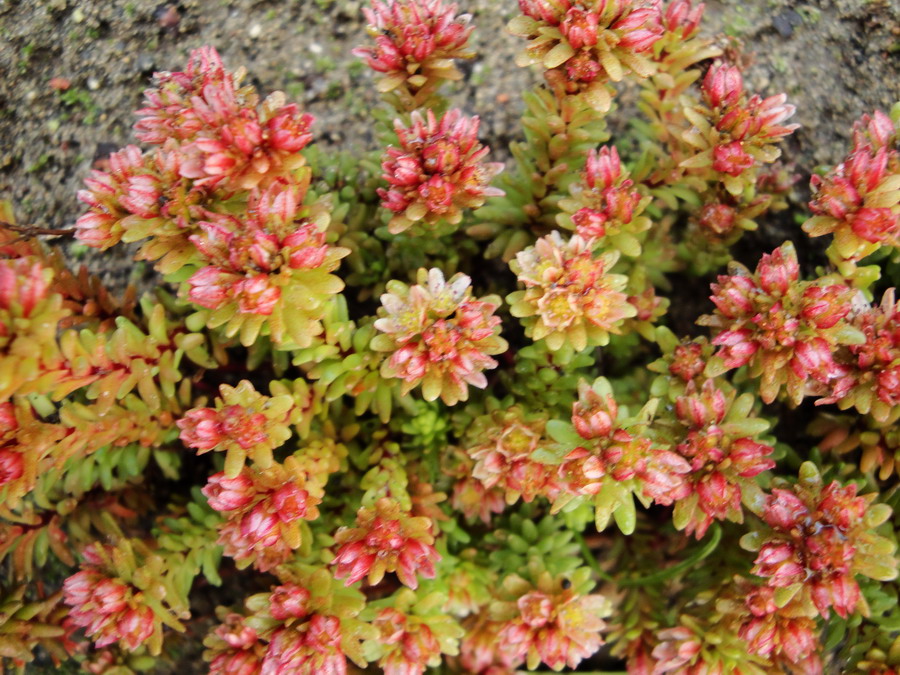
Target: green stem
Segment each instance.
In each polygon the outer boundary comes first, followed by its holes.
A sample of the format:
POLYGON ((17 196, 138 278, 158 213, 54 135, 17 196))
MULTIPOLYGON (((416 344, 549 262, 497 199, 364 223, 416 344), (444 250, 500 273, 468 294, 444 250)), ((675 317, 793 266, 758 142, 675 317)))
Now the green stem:
POLYGON ((617 581, 612 576, 607 573, 600 567, 596 557, 587 544, 584 538, 580 532, 574 532, 574 536, 590 568, 603 580, 613 582, 617 581))
POLYGON ((720 542, 722 534, 721 528, 716 522, 711 529, 711 535, 709 541, 700 549, 690 557, 670 567, 648 575, 634 579, 626 579, 617 582, 619 586, 631 587, 655 584, 670 579, 687 570, 713 553, 720 542))

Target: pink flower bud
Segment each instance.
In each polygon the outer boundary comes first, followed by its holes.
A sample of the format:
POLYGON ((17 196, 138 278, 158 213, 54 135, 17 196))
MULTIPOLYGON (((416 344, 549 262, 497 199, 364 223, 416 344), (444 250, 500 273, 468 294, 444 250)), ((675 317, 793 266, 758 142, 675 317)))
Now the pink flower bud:
POLYGON ((732 442, 729 455, 737 474, 742 477, 753 477, 766 470, 774 468, 776 462, 768 456, 775 450, 771 446, 754 441, 749 438, 740 438, 732 442))
POLYGON ((669 369, 670 373, 678 377, 684 382, 688 382, 702 373, 706 366, 702 353, 702 345, 693 342, 691 343, 677 346, 673 353, 673 359, 669 369))
POLYGON ((14 260, 0 260, 0 309, 9 309, 14 303, 19 306, 24 317, 29 317, 36 305, 48 295, 49 287, 43 266, 37 262, 32 263, 28 259, 22 258, 14 260))
POLYGON ((862 121, 865 125, 866 130, 874 142, 877 147, 886 147, 890 145, 896 132, 894 125, 890 118, 880 110, 876 110, 870 118, 868 115, 862 117, 862 121))
POLYGON ((713 471, 699 481, 696 485, 696 489, 699 499, 699 505, 703 512, 713 518, 720 519, 726 518, 730 512, 740 511, 741 503, 741 491, 737 486, 729 482, 724 475, 718 471, 713 471))
POLYGON ((206 485, 201 491, 208 498, 210 506, 217 511, 231 511, 241 509, 249 504, 255 496, 255 491, 252 480, 246 474, 241 474, 234 478, 228 478, 221 472, 210 477, 206 485))
POLYGON ((888 157, 887 148, 881 148, 872 155, 869 147, 855 150, 837 169, 838 172, 843 172, 860 192, 870 192, 878 186, 887 174, 888 157))
POLYGON ((816 607, 823 616, 827 617, 829 608, 833 608, 837 614, 843 618, 847 618, 849 614, 855 612, 861 596, 860 588, 856 581, 850 576, 844 574, 834 576, 828 579, 822 579, 812 583, 811 595, 816 607))
MULTIPOLYGON (((109 644, 116 639, 120 639, 129 650, 135 650, 151 636, 154 630, 154 615, 150 607, 144 606, 127 610, 118 623, 118 637, 108 641, 109 644)), ((99 647, 104 640, 99 640, 96 643, 99 647)))
POLYGON ((270 315, 281 296, 281 290, 276 286, 270 285, 270 277, 265 274, 260 274, 253 277, 243 279, 234 285, 234 295, 240 311, 244 313, 260 315, 270 315))
POLYGON ((288 483, 277 490, 271 497, 273 506, 282 522, 288 523, 307 517, 309 495, 307 491, 302 489, 295 483, 288 483))
POLYGON ((843 219, 850 213, 856 210, 862 202, 862 198, 851 182, 847 179, 839 176, 831 177, 824 179, 819 176, 812 176, 810 183, 811 187, 814 192, 814 198, 809 204, 811 210, 816 214, 827 215, 837 219, 843 219))
POLYGON ((856 235, 872 243, 882 243, 896 236, 900 231, 900 214, 896 214, 889 208, 885 207, 873 208, 866 207, 858 210, 852 217, 851 228, 856 235))
POLYGON ((736 211, 733 207, 719 203, 711 203, 703 206, 699 213, 698 222, 700 227, 708 231, 717 236, 725 235, 731 232, 735 226, 736 218, 736 211))
POLYGON ((847 372, 846 368, 834 362, 832 350, 828 342, 822 338, 815 338, 809 341, 797 343, 794 349, 794 356, 790 362, 790 369, 800 378, 811 377, 821 382, 828 382, 843 375, 847 372))
POLYGON ((840 285, 830 285, 825 287, 817 286, 810 286, 803 292, 803 308, 800 316, 821 330, 831 328, 848 315, 850 308, 850 298, 853 292, 848 287, 840 285))
POLYGON ((792 491, 773 487, 772 494, 767 498, 763 519, 772 527, 778 530, 787 532, 796 526, 800 520, 808 516, 808 509, 801 499, 792 491))
POLYGON ((686 39, 695 33, 701 20, 705 5, 702 3, 692 8, 692 0, 675 0, 667 7, 664 18, 664 26, 667 31, 674 32, 680 28, 682 29, 681 39, 686 39))
POLYGON ((308 604, 311 596, 308 590, 294 584, 286 584, 274 588, 269 600, 269 611, 273 618, 279 621, 285 621, 291 618, 303 618, 309 614, 308 604))
POLYGON ((736 105, 743 93, 742 77, 738 69, 721 62, 716 62, 707 72, 702 85, 703 92, 710 107, 717 108, 723 106, 728 107, 736 105))
POLYGON ((741 141, 735 141, 722 145, 715 146, 713 153, 713 169, 718 172, 727 174, 733 176, 739 176, 746 170, 752 167, 755 161, 752 156, 745 152, 741 141))
POLYGON ((877 388, 876 392, 879 399, 888 405, 893 406, 900 404, 900 366, 896 366, 882 371, 877 375, 877 388))
POLYGON ((752 338, 752 332, 748 329, 730 331, 723 331, 713 340, 712 344, 723 347, 718 354, 724 359, 727 368, 737 368, 747 364, 760 347, 752 338))
POLYGON ((702 428, 711 424, 717 424, 722 421, 727 411, 727 403, 724 393, 714 385, 713 381, 709 380, 704 385, 702 392, 691 395, 678 397, 675 403, 676 414, 681 422, 689 427, 702 428))
POLYGON ((755 313, 754 295, 760 291, 755 282, 751 277, 736 275, 730 276, 720 275, 717 284, 712 285, 713 294, 710 298, 722 314, 727 318, 736 319, 755 313))
POLYGON ((599 17, 597 13, 576 7, 570 7, 558 27, 573 49, 577 50, 597 44, 598 38, 599 17))
POLYGON ((19 479, 24 474, 24 463, 22 454, 5 448, 0 448, 0 487, 19 479))
POLYGON ((618 152, 615 146, 603 146, 599 152, 593 149, 589 152, 584 173, 585 183, 592 188, 602 188, 614 186, 617 182, 621 175, 621 163, 618 152))
POLYGON ((212 449, 225 440, 225 436, 222 431, 219 422, 219 415, 215 410, 208 408, 200 408, 188 411, 183 418, 175 423, 181 429, 180 438, 185 445, 205 452, 212 449))
POLYGON ((799 265, 795 254, 792 249, 781 247, 769 254, 763 254, 756 271, 760 286, 766 293, 776 296, 782 296, 786 295, 791 285, 799 279, 799 265))
POLYGON ((781 542, 779 543, 767 543, 763 545, 755 561, 754 573, 760 576, 768 577, 770 585, 776 587, 785 587, 804 580, 805 576, 805 570, 797 560, 797 553, 791 544, 781 542))
POLYGON ((188 281, 191 288, 188 296, 191 301, 203 307, 214 309, 218 308, 228 300, 239 277, 237 275, 225 273, 217 267, 207 266, 194 273, 188 281))

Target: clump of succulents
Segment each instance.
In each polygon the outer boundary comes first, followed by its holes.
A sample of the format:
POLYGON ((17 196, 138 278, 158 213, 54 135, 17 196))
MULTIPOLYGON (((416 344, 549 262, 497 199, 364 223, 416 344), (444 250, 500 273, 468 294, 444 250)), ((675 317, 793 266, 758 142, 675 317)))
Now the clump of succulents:
POLYGON ((365 12, 372 42, 354 50, 372 69, 389 115, 373 116, 374 136, 387 144, 356 155, 316 149, 314 119, 277 92, 263 99, 208 46, 193 52, 184 71, 157 73, 135 125, 138 138, 87 179, 74 236, 96 249, 140 240, 137 258, 156 263, 160 289, 137 302, 130 290, 118 299, 85 272, 75 274, 0 203, 0 345, 0 657, 4 671, 50 660, 94 673, 167 672, 200 651, 212 674, 466 673, 500 675, 522 669, 627 669, 631 674, 894 673, 900 670, 897 537, 900 388, 900 309, 894 289, 900 242, 900 109, 866 115, 854 126, 851 154, 811 181, 810 216, 792 238, 747 267, 732 260, 731 246, 788 204, 795 171, 777 163, 794 109, 782 93, 765 97, 749 92, 734 57, 697 33, 704 7, 687 0, 520 0, 509 31, 526 40, 519 62, 542 70, 545 80, 525 95, 522 139, 512 144, 513 167, 489 162, 476 117, 448 105, 440 87, 463 77, 455 60, 470 58, 471 17, 443 0, 373 0, 365 12), (626 83, 637 89, 642 122, 611 140, 607 122, 626 83), (833 237, 815 269, 800 265, 804 234, 833 237), (687 276, 715 272, 708 301, 684 291, 687 276), (676 336, 667 317, 674 309, 710 331, 676 336))

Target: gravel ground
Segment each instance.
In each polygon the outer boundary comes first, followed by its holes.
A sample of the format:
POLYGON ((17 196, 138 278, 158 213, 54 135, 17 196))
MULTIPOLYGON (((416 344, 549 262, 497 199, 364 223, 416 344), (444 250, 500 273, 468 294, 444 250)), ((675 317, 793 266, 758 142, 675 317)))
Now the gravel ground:
MULTIPOLYGON (((366 40, 358 0, 183 0, 174 4, 149 0, 0 0, 0 198, 11 199, 19 220, 46 227, 70 226, 82 210, 74 195, 94 163, 133 139, 129 127, 153 71, 181 69, 191 49, 208 43, 217 47, 230 67, 246 66, 253 81, 264 93, 280 88, 317 117, 317 141, 333 147, 363 147, 369 141, 367 111, 378 102, 367 71, 349 51, 366 40)), ((820 0, 804 3, 788 0, 708 0, 704 31, 724 41, 739 40, 752 59, 746 75, 750 85, 766 95, 785 90, 798 109, 795 120, 804 126, 791 139, 785 155, 796 162, 800 173, 837 161, 845 150, 852 121, 862 113, 900 100, 897 53, 900 49, 900 0, 820 0)), ((458 0, 463 9, 474 14, 476 59, 463 65, 466 79, 455 87, 455 104, 482 117, 482 135, 503 159, 508 141, 514 138, 521 106, 518 94, 537 79, 534 73, 514 67, 513 56, 520 45, 503 27, 516 10, 515 0, 458 0)), ((81 253, 91 267, 116 283, 138 270, 122 251, 108 254, 81 253)))

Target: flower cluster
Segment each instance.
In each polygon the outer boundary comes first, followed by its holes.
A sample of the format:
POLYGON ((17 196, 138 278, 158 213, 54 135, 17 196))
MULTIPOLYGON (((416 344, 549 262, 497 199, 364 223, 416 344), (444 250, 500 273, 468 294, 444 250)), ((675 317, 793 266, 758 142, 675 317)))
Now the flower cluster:
POLYGON ((387 572, 396 572, 401 583, 413 589, 418 587, 417 574, 427 579, 435 576, 435 564, 441 558, 433 546, 434 540, 432 521, 427 517, 415 516, 403 511, 398 503, 390 498, 385 497, 377 500, 372 507, 361 507, 357 514, 356 527, 341 527, 334 536, 338 548, 332 564, 336 565, 335 577, 340 579, 345 578, 348 586, 366 577, 369 584, 378 584, 387 572))
POLYGON ((720 275, 718 283, 712 285, 716 314, 702 317, 700 323, 714 328, 716 333, 713 344, 720 347, 717 356, 724 371, 749 364, 751 375, 761 377, 760 394, 765 403, 772 402, 783 386, 793 401, 798 402, 806 395, 825 393, 834 382, 848 373, 846 367, 836 361, 834 355, 839 346, 862 342, 864 337, 846 321, 855 292, 845 284, 822 278, 809 282, 800 282, 797 258, 793 247, 788 241, 772 253, 763 256, 754 273, 735 263, 731 275, 720 275))
POLYGON ((222 384, 215 408, 196 408, 189 411, 177 423, 181 433, 181 440, 200 454, 213 450, 226 452, 225 476, 236 479, 248 457, 263 470, 273 465, 272 451, 284 443, 291 436, 287 425, 295 402, 291 396, 284 394, 272 397, 265 396, 256 392, 249 381, 245 380, 234 387, 222 384))
POLYGON ((227 72, 218 54, 213 48, 205 47, 193 52, 185 72, 165 72, 157 74, 157 87, 145 91, 145 107, 136 112, 140 118, 135 127, 139 141, 164 147, 171 139, 177 143, 180 176, 193 180, 195 185, 213 187, 220 185, 232 190, 248 190, 281 175, 287 175, 305 162, 299 152, 313 139, 309 129, 313 119, 311 115, 301 113, 296 105, 284 103, 283 94, 271 94, 257 111, 258 98, 252 87, 240 87, 243 74, 227 72))
POLYGON ((694 127, 682 135, 682 139, 695 149, 692 156, 682 161, 681 167, 704 172, 709 166, 731 195, 741 195, 749 178, 751 186, 756 178, 750 170, 764 163, 774 162, 781 154, 774 145, 799 126, 782 124, 795 112, 794 106, 785 103, 787 95, 781 94, 763 99, 757 95, 748 98, 744 92, 742 76, 736 67, 718 61, 708 71, 702 82, 703 105, 696 107, 695 114, 689 115, 694 127))
POLYGON ((734 622, 738 637, 746 641, 748 651, 755 655, 767 658, 776 666, 816 675, 822 673, 822 663, 819 651, 820 635, 812 612, 798 598, 792 598, 785 603, 776 596, 777 590, 767 585, 756 585, 738 577, 726 596, 716 603, 716 608, 725 615, 726 621, 734 622))
POLYGON ((894 288, 885 292, 880 305, 857 312, 851 319, 851 324, 865 336, 865 342, 847 345, 848 356, 843 360, 847 367, 847 373, 837 381, 830 396, 822 399, 821 403, 837 403, 843 410, 854 406, 860 413, 869 414, 878 422, 885 423, 895 420, 900 416, 900 303, 896 302, 894 288))
POLYGON ((421 383, 424 399, 431 402, 439 397, 449 406, 468 399, 468 385, 483 389, 488 385, 484 370, 497 368, 497 361, 490 357, 506 350, 508 345, 499 335, 500 318, 494 315, 501 302, 498 296, 488 296, 477 300, 472 298, 471 279, 459 273, 446 282, 440 269, 419 269, 417 277, 418 284, 411 287, 396 281, 388 282, 387 293, 381 296, 382 308, 374 326, 381 333, 372 340, 372 348, 390 354, 381 367, 381 375, 386 378, 401 378, 403 382, 401 394, 406 394, 421 383))
POLYGON ((896 186, 900 171, 900 152, 896 150, 897 132, 891 119, 879 110, 871 116, 864 115, 855 128, 853 148, 848 156, 825 176, 814 175, 811 179, 813 198, 809 205, 815 215, 803 224, 803 228, 811 237, 834 234, 833 247, 836 251, 838 260, 858 261, 884 245, 900 247, 900 189, 896 186))
POLYGON ((162 623, 183 631, 175 615, 162 604, 167 598, 167 586, 154 579, 152 572, 160 572, 161 559, 142 550, 142 546, 123 540, 116 546, 92 544, 83 551, 85 561, 81 570, 68 578, 63 585, 64 601, 72 609, 69 618, 74 625, 83 628, 97 647, 118 643, 133 652, 145 643, 153 653, 159 653, 162 643, 162 623))
POLYGON ((897 577, 896 543, 875 533, 874 529, 890 516, 892 510, 885 504, 872 505, 877 493, 858 497, 855 485, 842 486, 836 482, 824 485, 814 465, 808 462, 801 467, 800 482, 792 489, 776 488, 766 500, 761 517, 771 530, 746 534, 741 545, 758 552, 752 572, 766 579, 767 584, 776 589, 788 589, 791 595, 801 594, 801 599, 812 603, 820 614, 827 619, 830 608, 843 618, 855 611, 862 597, 856 575, 884 581, 897 577))
POLYGON ((457 4, 446 5, 443 0, 375 0, 370 8, 362 9, 368 23, 367 31, 375 40, 374 47, 360 47, 353 50, 354 54, 364 59, 369 67, 383 75, 376 83, 378 91, 387 94, 395 94, 400 104, 410 112, 426 104, 439 85, 447 80, 459 80, 462 76, 452 60, 472 58, 474 54, 465 48, 473 28, 468 25, 471 18, 469 14, 456 15, 457 4))
POLYGON ((647 504, 652 501, 666 506, 691 494, 690 484, 686 482, 686 476, 691 470, 690 464, 675 452, 655 444, 647 437, 645 425, 638 419, 628 417, 626 412, 617 405, 608 381, 600 378, 591 385, 583 381, 578 384, 578 399, 573 406, 570 427, 560 425, 554 428, 553 437, 559 444, 556 450, 558 493, 550 495, 554 510, 565 508, 570 502, 586 498, 594 504, 597 530, 604 529, 612 516, 625 533, 633 531, 635 520, 634 495, 647 504))
POLYGON ((766 421, 747 418, 752 397, 745 395, 736 400, 733 393, 727 394, 711 380, 707 380, 699 391, 692 382, 683 396, 676 398, 674 409, 683 436, 679 433, 674 450, 690 464, 691 471, 685 478, 690 488, 690 495, 677 501, 673 517, 674 524, 700 539, 714 520, 730 519, 739 522, 743 520, 741 501, 754 498, 760 492, 752 478, 776 465, 769 456, 774 450, 769 444, 761 443, 747 433, 766 429, 766 421))
POLYGON ((499 410, 475 420, 467 436, 474 442, 466 448, 466 453, 475 463, 471 471, 471 477, 481 483, 483 490, 473 486, 467 489, 486 494, 486 501, 495 499, 494 495, 503 495, 507 504, 514 504, 520 497, 527 503, 539 496, 553 490, 554 478, 552 471, 531 456, 546 443, 545 435, 546 417, 534 414, 530 415, 516 406, 506 410, 499 410))
MULTIPOLYGON (((242 344, 249 346, 262 334, 268 334, 274 343, 306 347, 322 329, 320 320, 324 315, 326 302, 343 289, 343 282, 332 273, 350 250, 327 245, 324 229, 328 222, 327 214, 302 206, 307 185, 278 180, 264 191, 251 193, 244 217, 208 212, 195 224, 202 230, 189 238, 206 263, 188 279, 188 298, 197 305, 212 310, 207 320, 209 328, 224 326, 225 335, 229 337, 239 333, 242 344)), ((307 169, 303 174, 308 185, 309 173, 307 169)))
POLYGON ((88 245, 104 249, 118 242, 151 238, 138 253, 144 260, 162 259, 158 267, 165 272, 174 272, 197 254, 188 238, 199 230, 198 222, 209 218, 210 206, 218 213, 229 213, 223 202, 246 200, 247 192, 279 180, 295 181, 295 173, 306 163, 301 151, 312 138, 309 128, 314 119, 291 104, 286 104, 280 91, 271 95, 260 105, 254 88, 240 85, 243 74, 226 71, 216 50, 206 47, 194 51, 185 71, 157 73, 157 87, 146 91, 145 107, 138 111, 137 133, 140 140, 157 147, 143 154, 137 146, 130 146, 110 157, 110 171, 95 170, 78 197, 90 208, 76 223, 77 237, 88 245))
POLYGON ((272 588, 270 592, 249 596, 245 603, 251 613, 247 617, 220 608, 220 624, 203 640, 207 650, 204 657, 211 662, 211 672, 223 675, 234 671, 228 668, 239 668, 238 672, 266 675, 293 672, 324 673, 338 675, 347 672, 348 658, 359 665, 365 665, 362 641, 374 638, 378 632, 357 618, 365 605, 362 595, 350 589, 341 589, 326 569, 319 567, 295 567, 284 570, 281 584, 272 588))
POLYGON ((551 350, 571 349, 578 352, 590 347, 608 344, 610 333, 619 333, 623 320, 636 315, 636 308, 628 302, 628 296, 623 292, 628 278, 609 272, 619 257, 617 252, 606 253, 595 259, 589 243, 576 234, 567 241, 556 231, 519 254, 509 265, 526 289, 510 294, 507 299, 512 315, 523 319, 527 335, 536 341, 543 339, 551 350))
POLYGON ((203 491, 213 509, 224 514, 227 520, 219 527, 219 543, 223 545, 225 554, 235 559, 240 568, 253 564, 259 571, 266 571, 289 560, 294 550, 300 547, 302 540, 300 521, 317 519, 319 515, 317 505, 321 498, 314 486, 307 489, 304 472, 292 456, 284 464, 274 463, 265 470, 245 468, 237 476, 230 478, 221 472, 211 476, 203 491))
POLYGON ((489 163, 482 161, 490 150, 477 141, 478 119, 466 117, 457 109, 452 109, 439 118, 429 109, 424 119, 419 112, 414 112, 408 127, 398 120, 393 126, 400 146, 388 148, 382 164, 383 176, 390 186, 378 190, 384 207, 394 213, 387 226, 390 232, 396 234, 409 230, 414 233, 426 231, 439 232, 442 225, 454 227, 460 223, 464 210, 481 206, 487 197, 502 195, 500 190, 490 186, 491 179, 504 168, 501 163, 489 163))
POLYGON ((651 225, 650 219, 641 214, 652 199, 643 196, 634 186, 633 180, 629 179, 627 169, 623 169, 616 147, 603 146, 598 154, 594 149, 589 152, 581 183, 572 185, 573 200, 561 200, 560 206, 563 210, 572 212, 570 220, 560 215, 560 224, 565 227, 570 221, 576 235, 587 241, 594 240, 601 245, 621 250, 629 255, 640 255, 640 246, 630 243, 636 234, 646 231, 651 225))
POLYGON ((607 112, 611 105, 611 95, 606 85, 609 81, 620 82, 629 71, 640 77, 649 77, 654 71, 653 62, 648 56, 653 46, 664 34, 658 5, 631 0, 519 0, 522 15, 512 20, 508 26, 512 33, 529 41, 520 64, 539 63, 546 69, 545 76, 558 95, 581 94, 600 112, 607 112))
POLYGON ((379 631, 378 649, 381 653, 377 663, 387 675, 423 675, 426 668, 439 666, 442 660, 442 654, 454 655, 458 654, 458 641, 463 632, 460 626, 448 615, 440 611, 439 604, 445 599, 437 591, 420 598, 410 589, 402 589, 391 598, 392 605, 379 610, 371 624, 379 631))
MULTIPOLYGON (((499 472, 482 473, 488 483, 496 481, 492 487, 486 487, 485 483, 474 476, 474 468, 477 462, 466 452, 458 448, 448 455, 447 466, 442 467, 445 472, 456 479, 451 497, 451 505, 469 519, 479 518, 486 524, 490 523, 492 515, 502 513, 506 505, 504 492, 509 482, 501 481, 499 472)), ((500 462, 507 462, 507 456, 501 455, 500 462)), ((525 474, 520 471, 520 476, 525 474)), ((525 461, 523 457, 520 461, 525 461)))
POLYGON ((532 579, 513 574, 504 578, 497 591, 498 600, 491 604, 487 619, 462 643, 463 663, 472 672, 495 672, 486 669, 497 662, 510 670, 523 663, 532 671, 542 662, 554 670, 560 670, 564 667, 576 668, 581 661, 596 652, 603 643, 602 633, 606 628, 605 618, 611 613, 611 603, 604 595, 589 593, 592 584, 580 582, 580 571, 573 573, 574 580, 563 575, 554 576, 544 569, 532 579))

